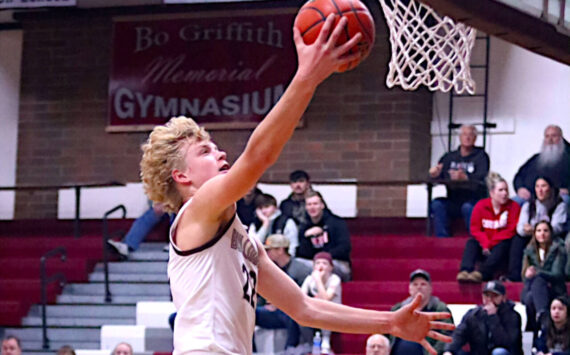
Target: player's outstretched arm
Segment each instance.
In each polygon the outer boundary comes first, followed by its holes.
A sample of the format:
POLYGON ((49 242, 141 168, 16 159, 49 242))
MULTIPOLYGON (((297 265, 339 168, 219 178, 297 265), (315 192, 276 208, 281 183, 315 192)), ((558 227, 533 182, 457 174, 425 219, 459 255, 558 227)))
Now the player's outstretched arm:
POLYGON ((419 311, 421 296, 419 295, 409 304, 394 312, 383 312, 360 309, 317 299, 304 295, 295 283, 267 257, 265 251, 260 249, 259 280, 258 292, 270 302, 293 318, 301 325, 347 333, 372 334, 377 333, 384 334, 389 333, 400 338, 420 343, 430 354, 437 355, 435 349, 427 342, 426 336, 440 341, 451 342, 451 337, 441 334, 435 330, 453 330, 455 325, 437 321, 451 316, 447 312, 425 313, 419 311))
POLYGON ((307 107, 318 85, 334 72, 341 65, 357 58, 359 54, 347 54, 361 37, 360 33, 344 44, 337 47, 336 42, 341 35, 347 22, 346 18, 342 18, 334 28, 334 16, 330 16, 326 21, 316 41, 310 45, 305 44, 297 28, 294 28, 294 39, 298 57, 298 68, 290 84, 278 102, 253 132, 242 154, 230 169, 227 174, 216 177, 207 182, 194 197, 194 201, 201 200, 205 202, 200 205, 193 203, 202 215, 206 217, 218 216, 228 207, 244 195, 258 180, 261 176, 277 159, 286 143, 292 135, 294 130, 307 107))

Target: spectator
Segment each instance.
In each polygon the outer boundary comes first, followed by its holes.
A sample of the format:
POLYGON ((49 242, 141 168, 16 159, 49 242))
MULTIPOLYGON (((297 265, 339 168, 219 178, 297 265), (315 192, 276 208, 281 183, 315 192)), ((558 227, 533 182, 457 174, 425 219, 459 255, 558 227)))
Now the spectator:
POLYGON ((440 160, 438 164, 429 170, 430 178, 457 181, 468 181, 474 183, 469 186, 447 186, 447 198, 439 198, 432 201, 430 208, 434 223, 436 237, 447 237, 451 236, 449 220, 463 216, 466 227, 469 231, 471 213, 477 200, 485 197, 486 190, 483 182, 489 170, 489 158, 484 149, 475 146, 477 131, 473 125, 462 125, 460 133, 460 146, 458 150, 446 153, 440 160))
POLYGON ((334 261, 334 271, 344 281, 350 280, 351 273, 350 260, 350 253, 351 249, 350 236, 346 222, 341 218, 335 215, 327 209, 324 200, 319 192, 313 191, 309 191, 306 196, 307 222, 299 226, 299 247, 296 254, 297 257, 305 259, 307 264, 319 251, 325 251, 331 254, 334 261))
MULTIPOLYGON (((428 272, 421 269, 417 269, 410 274, 410 281, 408 291, 410 296, 403 301, 395 305, 391 310, 395 311, 408 304, 415 298, 417 294, 422 294, 422 302, 419 308, 422 312, 446 312, 451 313, 446 304, 437 297, 432 295, 433 289, 432 290, 431 278, 428 272)), ((392 338, 391 351, 391 355, 427 355, 428 353, 419 344, 398 338, 392 338)), ((429 338, 428 341, 438 353, 442 353, 445 346, 444 342, 429 338)), ((443 321, 453 324, 453 319, 449 318, 443 321)), ((448 332, 444 334, 449 334, 452 332, 448 332)))
POLYGON ((256 213, 256 204, 257 198, 263 193, 256 185, 251 189, 248 192, 244 197, 237 201, 237 213, 239 218, 243 225, 249 226, 255 221, 256 213))
MULTIPOLYGON (((332 273, 333 267, 333 260, 331 254, 327 252, 319 252, 314 257, 313 272, 304 281, 301 287, 303 293, 316 298, 336 303, 341 303, 341 279, 336 275, 332 273)), ((331 351, 330 340, 331 331, 322 328, 321 332, 322 336, 321 353, 327 354, 331 351)), ((312 329, 303 327, 302 330, 303 334, 311 333, 310 337, 312 340, 312 329)), ((304 339, 308 339, 308 335, 304 335, 304 339)))
POLYGON ((549 316, 544 323, 539 333, 538 337, 534 342, 534 347, 537 352, 537 355, 544 355, 548 354, 557 355, 570 355, 570 318, 568 312, 570 303, 568 298, 559 296, 554 299, 551 304, 549 316))
POLYGON ((294 219, 298 226, 299 225, 307 222, 307 217, 305 211, 305 196, 308 191, 311 191, 311 186, 309 174, 302 170, 296 170, 291 173, 289 179, 292 192, 286 199, 281 202, 280 209, 284 215, 294 219))
POLYGON ((539 323, 535 323, 535 319, 541 319, 541 315, 546 315, 551 298, 566 294, 566 290, 564 270, 566 265, 567 257, 564 247, 557 239, 553 239, 553 234, 551 225, 546 221, 541 221, 535 225, 533 236, 531 241, 524 251, 523 262, 522 277, 524 281, 524 285, 521 300, 526 306, 528 323, 527 324, 527 329, 536 330, 539 323))
POLYGON ((389 340, 384 335, 378 334, 374 334, 369 336, 366 342, 366 355, 390 355, 390 349, 389 340))
POLYGON ((533 229, 536 223, 543 220, 549 221, 553 228, 554 234, 562 237, 565 232, 567 217, 567 210, 566 206, 558 194, 558 189, 554 186, 549 178, 543 176, 537 178, 535 182, 535 197, 523 205, 517 226, 517 233, 521 236, 528 237, 532 235, 533 229))
POLYGON ((122 343, 117 344, 114 349, 111 355, 133 355, 133 351, 132 346, 128 343, 124 342, 120 342, 122 343))
POLYGON ((567 215, 566 206, 558 195, 557 190, 546 177, 538 177, 535 183, 535 192, 536 196, 522 206, 517 227, 517 235, 512 239, 509 260, 509 279, 512 281, 520 281, 520 272, 522 265, 522 257, 524 249, 530 240, 535 226, 538 222, 544 220, 550 222, 555 236, 561 236, 565 228, 567 215))
POLYGON ((76 355, 74 348, 68 345, 64 345, 59 348, 57 352, 57 355, 76 355))
MULTIPOLYGON (((565 270, 566 277, 567 281, 570 281, 570 230, 566 236, 565 243, 565 247, 567 255, 567 262, 565 270)), ((568 221, 569 223, 570 225, 570 221, 568 221)))
POLYGON ((262 194, 257 198, 256 219, 250 226, 248 232, 252 236, 256 236, 263 244, 267 237, 272 234, 283 234, 290 241, 289 254, 294 256, 298 245, 298 227, 293 219, 282 214, 282 213, 277 207, 277 201, 272 195, 266 194, 262 194))
POLYGON ((469 344, 471 355, 522 355, 521 317, 514 309, 514 304, 507 299, 504 285, 499 281, 489 281, 483 289, 483 304, 468 311, 453 333, 452 343, 446 345, 446 350, 443 355, 464 354, 461 349, 465 344, 469 344))
POLYGON ((457 279, 460 282, 476 282, 487 281, 493 278, 496 272, 500 270, 503 266, 506 267, 510 249, 511 239, 516 233, 516 227, 520 210, 519 205, 509 198, 507 182, 497 173, 491 172, 486 179, 490 197, 479 201, 475 206, 471 217, 470 228, 471 238, 467 241, 457 279), (482 260, 479 271, 475 270, 475 264, 478 260, 482 260))
POLYGON ((64 345, 60 347, 57 352, 57 355, 76 355, 74 348, 68 345, 64 345))
POLYGON ((306 278, 312 273, 312 268, 307 266, 305 263, 300 262, 298 258, 293 257, 288 253, 290 242, 284 235, 276 234, 268 237, 265 241, 264 246, 270 259, 284 271, 300 286, 302 285, 306 278))
MULTIPOLYGON (((266 239, 264 246, 270 259, 286 273, 301 287, 304 281, 311 273, 312 269, 303 263, 299 262, 296 258, 290 256, 289 251, 290 243, 288 238, 281 234, 273 234, 266 239)), ((265 300, 258 296, 258 301, 256 309, 256 325, 268 329, 287 329, 287 338, 285 346, 287 352, 290 352, 299 345, 299 338, 300 334, 299 325, 286 314, 271 304, 265 304, 265 300)))
POLYGON ((15 336, 9 335, 3 338, 2 342, 1 355, 20 355, 22 354, 21 343, 19 338, 15 336))
POLYGON ((534 155, 520 167, 514 179, 514 185, 517 195, 514 199, 521 205, 525 202, 531 199, 534 184, 538 177, 546 177, 554 184, 550 184, 560 188, 560 193, 564 200, 568 203, 568 189, 570 182, 570 143, 563 139, 562 131, 560 127, 555 125, 548 125, 544 132, 544 138, 540 153, 534 155))
POLYGON ((131 251, 136 251, 147 236, 154 228, 156 226, 163 221, 170 219, 169 214, 164 211, 162 203, 155 203, 150 205, 148 209, 141 216, 136 219, 122 241, 117 241, 110 239, 106 242, 124 259, 127 259, 131 251))

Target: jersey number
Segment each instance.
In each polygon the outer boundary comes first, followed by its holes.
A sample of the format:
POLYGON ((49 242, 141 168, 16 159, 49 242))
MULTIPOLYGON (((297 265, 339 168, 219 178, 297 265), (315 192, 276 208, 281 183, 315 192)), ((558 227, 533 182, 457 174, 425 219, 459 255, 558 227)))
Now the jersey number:
POLYGON ((256 288, 257 276, 254 271, 249 271, 245 265, 246 264, 242 264, 242 272, 246 275, 246 279, 245 283, 243 287, 243 297, 251 306, 255 308, 255 300, 256 288))

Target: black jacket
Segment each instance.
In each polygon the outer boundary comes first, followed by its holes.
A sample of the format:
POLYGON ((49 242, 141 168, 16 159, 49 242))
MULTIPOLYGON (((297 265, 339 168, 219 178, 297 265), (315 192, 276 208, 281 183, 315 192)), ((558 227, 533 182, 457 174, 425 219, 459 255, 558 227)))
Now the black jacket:
POLYGON ((534 195, 535 191, 534 187, 536 179, 541 176, 548 177, 556 188, 568 188, 570 183, 570 145, 565 141, 565 153, 558 164, 551 166, 538 166, 539 154, 534 155, 521 166, 515 176, 513 186, 514 184, 515 191, 522 187, 526 188, 528 190, 534 195))
POLYGON ((489 355, 494 348, 505 348, 513 355, 523 355, 522 344, 521 317, 514 309, 514 304, 510 301, 506 301, 499 306, 496 314, 489 316, 481 305, 476 307, 467 312, 458 326, 453 333, 453 341, 446 346, 446 350, 456 354, 465 344, 469 344, 471 350, 470 355, 489 355))
POLYGON ((473 200, 477 201, 487 196, 487 191, 484 180, 489 171, 489 157, 483 148, 478 147, 474 147, 472 152, 466 156, 461 156, 460 149, 446 153, 439 161, 443 166, 441 174, 438 179, 450 180, 450 176, 448 172, 451 169, 461 169, 465 171, 468 177, 469 182, 473 183, 473 188, 448 187, 448 198, 455 201, 459 201, 463 202, 473 200))
POLYGON ((282 201, 279 207, 283 215, 294 219, 295 223, 299 225, 307 222, 307 217, 305 207, 305 200, 295 200, 292 198, 293 194, 290 194, 286 199, 282 201))
POLYGON ((328 210, 324 209, 322 219, 317 223, 313 223, 307 214, 307 222, 299 226, 299 246, 297 250, 296 256, 301 258, 312 259, 315 254, 321 251, 325 251, 331 254, 333 259, 346 261, 350 261, 350 253, 351 249, 350 236, 346 222, 341 218, 333 214, 328 210), (316 238, 305 237, 305 230, 315 226, 320 226, 327 235, 328 241, 321 245, 320 240, 316 238))

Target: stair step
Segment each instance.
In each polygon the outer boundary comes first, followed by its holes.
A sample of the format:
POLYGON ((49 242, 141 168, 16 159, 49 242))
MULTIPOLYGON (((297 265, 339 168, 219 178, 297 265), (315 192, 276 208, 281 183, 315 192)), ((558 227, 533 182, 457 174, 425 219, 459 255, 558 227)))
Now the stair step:
POLYGON ((141 243, 138 250, 136 251, 163 251, 163 249, 167 244, 168 246, 168 243, 165 239, 165 242, 161 243, 151 242, 153 243, 141 243))
MULTIPOLYGON (((123 274, 134 273, 138 274, 143 273, 160 273, 166 275, 167 271, 167 262, 163 261, 150 261, 146 262, 140 261, 125 261, 123 262, 110 262, 108 265, 110 273, 117 274, 123 274)), ((104 267, 103 263, 97 263, 94 269, 94 272, 104 272, 104 267)))
MULTIPOLYGON (((133 305, 113 305, 102 304, 98 305, 46 305, 46 313, 47 317, 78 317, 101 318, 126 318, 130 317, 132 318, 136 317, 136 307, 133 305)), ((41 316, 41 305, 35 305, 30 309, 29 316, 41 316)))
MULTIPOLYGON (((109 273, 109 281, 112 282, 167 282, 168 278, 166 272, 164 273, 131 273, 127 274, 123 273, 109 273)), ((104 282, 104 272, 97 272, 89 275, 89 282, 104 282)))
MULTIPOLYGON (((105 295, 82 295, 66 294, 62 294, 57 297, 57 302, 64 304, 105 304, 105 295)), ((140 301, 164 301, 168 302, 172 300, 171 299, 169 294, 160 296, 154 295, 136 295, 132 296, 126 295, 118 295, 112 294, 112 299, 111 304, 129 304, 133 305, 140 301)))
POLYGON ((169 252, 159 251, 137 251, 129 254, 128 259, 128 260, 133 261, 168 261, 169 256, 169 252))
POLYGON ((409 237, 401 236, 399 237, 369 237, 351 238, 352 250, 352 255, 354 259, 362 257, 367 258, 394 259, 400 259, 404 258, 411 259, 421 258, 428 259, 461 259, 465 244, 468 238, 447 238, 409 237))
MULTIPOLYGON (((125 318, 121 317, 106 317, 88 318, 79 316, 75 317, 55 317, 49 316, 46 321, 48 327, 100 327, 104 325, 136 325, 136 320, 134 316, 125 318)), ((31 317, 29 316, 22 319, 22 326, 42 326, 42 317, 31 317)))
MULTIPOLYGON (((100 342, 100 330, 98 327, 88 328, 83 327, 69 328, 57 328, 51 327, 47 329, 47 337, 52 341, 63 341, 73 339, 73 343, 77 342, 100 342)), ((23 327, 21 328, 6 328, 4 333, 19 337, 23 344, 26 344, 30 341, 42 341, 42 327, 23 327)))
MULTIPOLYGON (((126 296, 144 295, 151 296, 168 296, 170 293, 168 282, 165 280, 164 282, 142 283, 111 283, 109 287, 111 294, 117 296, 121 295, 126 296)), ((91 283, 87 284, 67 284, 64 289, 64 294, 85 295, 105 295, 105 287, 104 283, 91 283)))
POLYGON ((418 268, 423 268, 429 272, 433 281, 454 280, 459 269, 460 264, 460 260, 456 259, 445 259, 435 262, 431 259, 405 259, 353 258, 352 265, 353 279, 361 281, 397 281, 408 280, 411 272, 418 268))
POLYGON ((24 354, 43 355, 48 353, 52 355, 60 348, 65 345, 69 345, 72 344, 74 349, 91 350, 99 350, 101 346, 99 341, 89 341, 65 340, 56 340, 49 338, 49 352, 42 349, 42 345, 43 345, 41 340, 37 341, 26 340, 25 342, 22 342, 23 352, 24 354))

